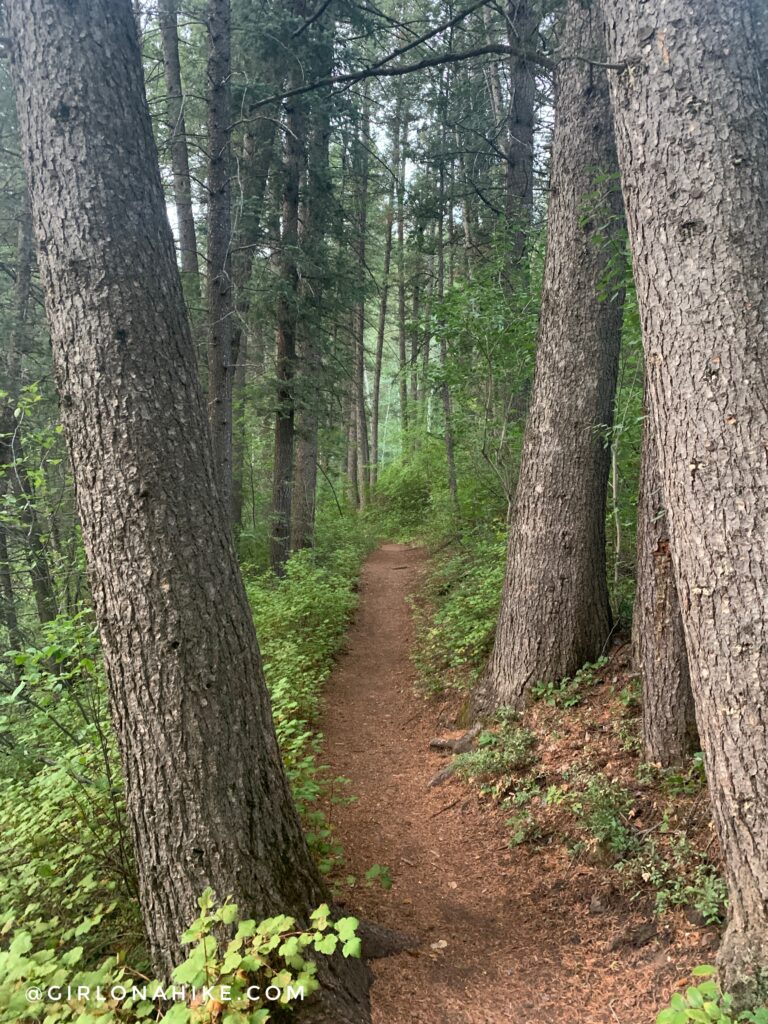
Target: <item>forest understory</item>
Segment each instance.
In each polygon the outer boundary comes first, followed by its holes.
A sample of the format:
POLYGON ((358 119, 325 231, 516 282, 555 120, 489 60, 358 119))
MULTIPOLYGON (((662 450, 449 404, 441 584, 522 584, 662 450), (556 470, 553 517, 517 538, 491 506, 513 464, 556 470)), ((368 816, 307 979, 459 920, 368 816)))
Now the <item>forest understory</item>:
POLYGON ((425 548, 387 543, 370 555, 362 571, 358 606, 342 654, 327 685, 321 726, 324 736, 322 759, 334 776, 346 777, 352 802, 329 807, 329 819, 345 854, 343 871, 356 879, 343 898, 344 910, 411 935, 417 941, 413 949, 373 962, 372 1006, 374 1024, 510 1024, 651 1024, 672 994, 693 983, 691 969, 714 958, 720 934, 691 903, 656 915, 654 890, 638 876, 639 888, 607 868, 618 859, 601 837, 574 852, 566 847, 566 815, 556 813, 524 841, 516 837, 509 802, 519 811, 528 805, 514 798, 529 791, 533 776, 539 813, 546 817, 543 794, 577 765, 586 775, 628 787, 633 803, 613 825, 643 831, 660 825, 661 817, 712 845, 710 815, 701 783, 671 794, 657 778, 638 782, 639 753, 626 749, 612 723, 626 711, 618 696, 632 680, 626 643, 618 643, 577 707, 562 709, 539 704, 522 720, 537 736, 537 758, 525 771, 504 771, 502 780, 481 793, 474 777, 429 786, 446 764, 445 756, 429 748, 433 738, 457 739, 465 735, 466 699, 459 690, 425 695, 413 658, 417 641, 412 604, 424 604, 429 561, 425 548), (372 864, 386 867, 392 887, 362 881, 372 864))

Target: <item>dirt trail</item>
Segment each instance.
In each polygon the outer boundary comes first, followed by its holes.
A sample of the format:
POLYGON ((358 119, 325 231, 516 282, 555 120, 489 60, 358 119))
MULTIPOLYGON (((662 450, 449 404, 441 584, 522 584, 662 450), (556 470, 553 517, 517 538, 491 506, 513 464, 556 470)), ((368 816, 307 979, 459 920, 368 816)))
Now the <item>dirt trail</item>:
POLYGON ((333 809, 334 828, 347 853, 347 870, 360 878, 375 862, 390 867, 394 883, 390 892, 357 884, 347 899, 356 914, 420 937, 419 950, 374 962, 374 1024, 637 1024, 649 1024, 658 993, 651 978, 667 954, 657 945, 625 956, 606 952, 606 936, 621 926, 621 918, 589 916, 594 879, 581 876, 560 852, 529 853, 521 847, 510 852, 502 818, 480 805, 474 792, 456 781, 432 790, 427 785, 444 760, 428 750, 429 740, 439 732, 437 707, 414 692, 415 670, 409 659, 413 625, 406 597, 416 589, 424 566, 423 551, 387 543, 371 556, 362 574, 360 607, 349 634, 348 645, 328 685, 324 761, 350 780, 356 802, 333 809))

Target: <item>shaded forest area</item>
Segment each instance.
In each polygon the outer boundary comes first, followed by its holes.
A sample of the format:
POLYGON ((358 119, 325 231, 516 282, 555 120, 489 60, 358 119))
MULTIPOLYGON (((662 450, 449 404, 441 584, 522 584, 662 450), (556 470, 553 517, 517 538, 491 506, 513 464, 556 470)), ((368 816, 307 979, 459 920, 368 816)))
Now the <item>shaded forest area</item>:
MULTIPOLYGON (((482 836, 504 834, 505 870, 553 878, 566 893, 595 884, 585 914, 624 913, 632 929, 605 953, 657 941, 658 975, 633 1005, 644 1021, 768 1021, 768 338, 768 10, 758 0, 481 0, 467 6, 436 0, 3 0, 0 51, 0 851, 0 1021, 213 1023, 440 1021, 454 1004, 427 1010, 407 989, 397 1007, 377 986, 446 948, 408 908, 409 871, 376 859, 352 874, 339 829, 361 855, 353 802, 397 800, 398 786, 449 795, 433 816, 469 806, 482 836), (385 763, 405 774, 382 797, 376 772, 341 778, 345 727, 365 735, 358 693, 369 683, 385 763), (702 939, 668 953, 658 937, 691 926, 702 939), (412 757, 427 714, 437 724, 422 763, 412 757), (339 659, 359 601, 353 669, 339 659), (402 569, 408 577, 386 609, 383 580, 402 569), (395 680, 369 662, 384 640, 395 680), (401 733, 409 738, 409 762, 388 757, 401 733), (377 625, 364 601, 375 568, 377 625), (320 714, 333 739, 326 762, 320 714)), ((570 983, 565 969, 525 983, 531 1024, 570 983)), ((520 989, 463 1008, 469 1023, 514 1018, 520 989)), ((526 886, 524 912, 556 930, 551 895, 526 886)), ((567 1022, 619 1020, 609 991, 599 1009, 571 1006, 567 1022)), ((469 870, 477 915, 495 883, 489 856, 486 879, 469 870)), ((433 812, 409 792, 429 856, 433 812)))

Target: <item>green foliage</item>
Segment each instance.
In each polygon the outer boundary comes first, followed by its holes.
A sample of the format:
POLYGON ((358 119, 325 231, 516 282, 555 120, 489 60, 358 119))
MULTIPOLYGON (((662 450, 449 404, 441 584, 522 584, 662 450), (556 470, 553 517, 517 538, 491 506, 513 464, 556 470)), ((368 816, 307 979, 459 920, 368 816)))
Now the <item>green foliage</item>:
POLYGON ((464 778, 495 779, 529 767, 535 760, 534 750, 537 738, 530 730, 519 725, 518 716, 508 712, 499 712, 497 716, 498 728, 494 731, 485 729, 478 737, 477 749, 457 755, 454 761, 457 773, 464 778))
POLYGON ((59 942, 79 941, 89 961, 110 950, 134 957, 144 941, 136 903, 132 853, 126 829, 120 772, 108 716, 100 650, 91 612, 85 611, 71 617, 61 616, 42 627, 42 644, 10 655, 23 674, 15 691, 0 696, 0 725, 6 738, 0 753, 0 877, 4 917, 28 928, 53 928, 59 942))
MULTIPOLYGON (((648 838, 633 859, 619 867, 629 880, 651 887, 655 892, 655 910, 659 915, 674 907, 690 907, 699 913, 706 925, 720 924, 724 919, 727 906, 727 887, 716 867, 705 854, 695 849, 684 834, 673 835, 663 847, 655 840, 648 838)), ((664 818, 661 831, 667 831, 664 818)))
POLYGON ((540 682, 531 686, 531 699, 542 701, 550 706, 564 709, 579 706, 583 701, 586 689, 594 684, 596 680, 596 675, 607 663, 607 658, 602 657, 594 663, 585 665, 577 672, 573 678, 566 678, 558 682, 540 682))
POLYGON ((678 992, 673 995, 668 1006, 660 1011, 656 1018, 656 1024, 688 1024, 688 1022, 716 1022, 716 1024, 736 1024, 741 1021, 750 1024, 768 1024, 768 1007, 762 1007, 736 1012, 733 1007, 733 999, 730 994, 722 992, 714 978, 715 968, 707 964, 693 969, 693 976, 705 978, 699 984, 688 986, 684 993, 678 992))
POLYGON ((390 868, 385 865, 375 864, 365 872, 365 880, 370 885, 377 883, 386 891, 390 890, 393 883, 390 868))
POLYGON ((576 817, 599 844, 617 858, 626 857, 637 845, 637 840, 628 817, 634 805, 632 794, 618 783, 599 776, 592 776, 583 789, 568 793, 567 802, 576 817))
POLYGON ((180 938, 190 950, 186 960, 173 971, 171 986, 139 976, 114 957, 109 957, 92 969, 85 965, 83 945, 69 945, 63 952, 54 927, 37 924, 32 929, 12 931, 6 922, 7 946, 0 950, 0 1024, 20 1024, 33 1021, 111 1024, 118 1021, 134 1024, 150 1018, 172 1024, 213 1024, 223 1019, 229 1024, 265 1024, 272 1019, 272 1008, 293 1009, 296 1000, 306 998, 319 988, 316 958, 340 952, 345 958, 361 956, 361 940, 357 934, 358 920, 351 916, 332 921, 329 907, 325 903, 312 912, 305 928, 293 918, 282 914, 259 922, 240 918, 237 905, 227 900, 218 907, 211 889, 199 899, 201 913, 180 938), (76 992, 79 986, 89 989, 89 996, 76 992), (42 993, 43 997, 30 1000, 29 993, 42 993), (44 997, 53 988, 52 998, 44 997))
POLYGON ((422 457, 415 460, 391 462, 380 471, 376 492, 378 511, 383 523, 395 538, 409 539, 425 527, 430 517, 432 498, 428 460, 422 457))
POLYGON ((430 604, 429 613, 420 616, 414 660, 419 670, 421 685, 430 692, 440 692, 455 679, 462 687, 470 684, 479 668, 485 663, 492 647, 504 577, 506 541, 503 535, 490 538, 476 539, 464 545, 458 553, 437 563, 431 575, 426 596, 430 604))

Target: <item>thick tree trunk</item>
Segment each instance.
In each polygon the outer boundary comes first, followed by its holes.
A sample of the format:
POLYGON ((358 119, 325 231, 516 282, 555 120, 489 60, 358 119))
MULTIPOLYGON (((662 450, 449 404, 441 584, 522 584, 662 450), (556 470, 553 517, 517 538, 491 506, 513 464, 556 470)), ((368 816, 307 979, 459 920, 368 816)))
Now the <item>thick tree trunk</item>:
MULTIPOLYGON (((485 711, 501 706, 521 707, 532 682, 565 678, 604 652, 611 626, 605 563, 605 505, 610 452, 600 431, 611 425, 618 361, 623 296, 605 299, 599 290, 612 254, 604 237, 621 234, 621 199, 609 178, 616 165, 605 72, 580 60, 560 63, 557 85, 548 240, 533 397, 525 437, 510 535, 506 576, 494 650, 477 695, 477 708, 485 711), (585 202, 596 190, 599 175, 607 192, 601 209, 585 219, 585 202)), ((570 0, 567 5, 563 50, 601 59, 602 28, 598 10, 570 0)))
POLYGON ((623 72, 610 72, 618 146, 644 340, 649 394, 698 723, 729 890, 729 920, 719 955, 724 984, 743 1000, 765 984, 768 965, 768 663, 765 629, 768 618, 768 470, 768 290, 766 284, 768 221, 768 129, 750 6, 745 0, 726 5, 712 0, 662 0, 645 6, 605 0, 610 63, 629 63, 623 72))
POLYGON ((218 485, 227 514, 227 521, 232 522, 233 436, 233 382, 235 367, 233 348, 234 316, 231 264, 231 204, 230 159, 231 116, 230 105, 230 0, 208 0, 207 11, 208 58, 207 66, 208 94, 208 260, 207 287, 208 343, 208 399, 209 419, 218 485))
POLYGON ((647 418, 644 426, 637 536, 637 585, 633 616, 632 633, 634 664, 643 681, 643 743, 645 760, 665 767, 682 763, 691 752, 696 738, 696 726, 682 619, 673 573, 669 532, 663 503, 652 420, 647 418))
MULTIPOLYGON (((28 174, 63 427, 69 448, 126 787, 126 803, 134 840, 141 903, 154 969, 164 977, 184 957, 179 935, 198 912, 196 900, 206 886, 235 899, 245 915, 257 919, 283 911, 302 918, 326 893, 305 844, 279 756, 252 619, 235 556, 225 506, 220 495, 146 101, 137 38, 129 0, 94 0, 87 4, 62 4, 56 0, 12 0, 6 2, 22 149, 28 174)), ((304 1008, 309 1020, 367 1022, 366 975, 360 964, 332 962, 323 981, 322 1005, 304 1008)))
POLYGON ((200 284, 196 234, 193 212, 191 183, 184 108, 184 99, 180 67, 176 0, 158 0, 158 17, 162 46, 166 88, 166 98, 170 149, 182 276, 188 279, 192 290, 199 295, 200 284))

